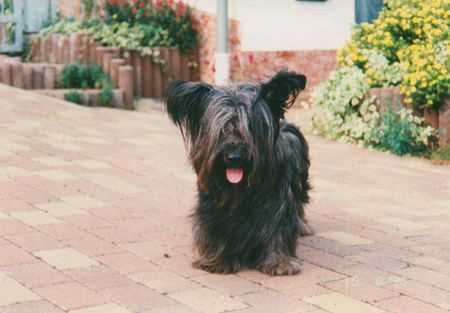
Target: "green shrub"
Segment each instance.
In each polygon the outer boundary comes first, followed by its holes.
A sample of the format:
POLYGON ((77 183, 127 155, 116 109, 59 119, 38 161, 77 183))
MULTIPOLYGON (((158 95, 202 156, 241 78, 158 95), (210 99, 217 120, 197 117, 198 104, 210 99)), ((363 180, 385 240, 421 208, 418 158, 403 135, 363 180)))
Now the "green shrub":
POLYGON ((370 88, 362 71, 355 67, 344 67, 332 72, 329 78, 317 86, 312 94, 312 104, 313 110, 312 123, 314 133, 323 135, 328 138, 348 143, 353 143, 366 146, 370 146, 382 150, 388 150, 399 155, 428 155, 430 139, 436 135, 436 131, 431 127, 421 127, 423 119, 413 116, 411 110, 404 108, 397 110, 390 108, 380 116, 374 100, 368 98, 370 88))
POLYGON ((65 100, 73 103, 80 104, 80 105, 83 103, 84 97, 82 93, 76 91, 72 91, 64 95, 65 100))
POLYGON ((100 94, 100 105, 105 106, 111 106, 113 100, 112 83, 110 80, 108 80, 104 82, 104 85, 100 94))
POLYGON ((369 87, 361 70, 355 67, 344 67, 331 73, 328 79, 323 82, 316 87, 312 94, 312 104, 314 111, 312 119, 313 125, 313 129, 316 134, 322 134, 328 138, 350 143, 362 144, 368 141, 367 137, 370 136, 372 130, 379 116, 373 101, 366 98, 369 91, 369 87))
POLYGON ((398 155, 414 155, 418 156, 423 155, 427 155, 429 151, 429 140, 436 132, 430 127, 424 127, 422 126, 423 119, 412 115, 412 111, 402 107, 398 112, 391 107, 382 114, 379 124, 373 129, 371 138, 372 140, 371 144, 374 148, 386 151, 391 151, 398 155))
POLYGON ((74 64, 69 64, 64 67, 62 76, 61 83, 62 88, 98 89, 101 89, 106 83, 109 79, 107 75, 99 65, 95 64, 85 65, 81 65, 78 63, 72 63, 74 64))
POLYGON ((85 65, 81 65, 77 63, 69 64, 64 67, 61 83, 61 88, 93 89, 101 89, 100 98, 100 105, 107 106, 111 105, 113 99, 112 86, 112 82, 108 76, 99 65, 95 64, 85 65))
POLYGON ((64 67, 61 80, 61 87, 64 88, 81 88, 81 80, 82 82, 81 73, 81 66, 78 64, 69 64, 64 67))
MULTIPOLYGON (((368 53, 374 51, 385 56, 389 64, 395 67, 401 67, 403 75, 397 83, 401 85, 401 92, 405 97, 405 103, 414 104, 420 107, 438 107, 448 92, 450 81, 448 50, 450 46, 449 34, 450 20, 450 0, 386 0, 385 7, 376 20, 372 23, 363 23, 359 25, 355 25, 352 34, 352 39, 343 48, 338 51, 338 61, 343 66, 356 66, 365 71, 368 69, 368 53)), ((372 87, 380 86, 380 80, 384 81, 382 76, 374 76, 369 83, 372 87)))

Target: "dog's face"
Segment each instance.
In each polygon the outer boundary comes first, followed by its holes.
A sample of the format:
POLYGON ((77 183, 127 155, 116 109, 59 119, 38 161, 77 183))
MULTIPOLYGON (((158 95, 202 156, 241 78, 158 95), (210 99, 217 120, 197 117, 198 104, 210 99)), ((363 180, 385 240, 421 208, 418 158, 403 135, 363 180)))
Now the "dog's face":
POLYGON ((285 71, 281 71, 265 83, 259 84, 246 83, 228 87, 215 87, 203 83, 176 81, 170 84, 166 98, 166 106, 169 116, 180 128, 190 152, 190 158, 198 176, 198 187, 204 191, 211 191, 222 194, 227 191, 235 192, 257 185, 259 181, 270 176, 271 164, 276 140, 279 132, 280 120, 284 118, 285 111, 294 101, 299 92, 305 88, 306 80, 305 76, 285 71))

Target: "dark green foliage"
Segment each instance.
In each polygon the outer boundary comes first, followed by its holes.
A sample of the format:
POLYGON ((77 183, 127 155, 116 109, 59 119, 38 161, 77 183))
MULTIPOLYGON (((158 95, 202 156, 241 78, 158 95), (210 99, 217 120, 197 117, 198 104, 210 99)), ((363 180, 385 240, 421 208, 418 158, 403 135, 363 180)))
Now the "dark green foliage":
POLYGON ((103 106, 110 106, 113 100, 112 84, 110 80, 108 79, 103 87, 101 92, 100 95, 100 104, 103 106))
POLYGON ((398 155, 412 155, 419 156, 428 154, 429 149, 425 144, 417 140, 417 134, 414 134, 415 126, 412 122, 407 119, 402 119, 392 107, 391 107, 382 114, 380 125, 376 130, 379 143, 373 144, 375 148, 382 150, 391 151, 398 155))
POLYGON ((70 102, 78 104, 82 104, 84 99, 83 94, 82 94, 79 92, 75 91, 71 91, 64 96, 65 100, 70 102))
POLYGON ((74 64, 69 64, 64 67, 63 74, 61 81, 61 87, 66 88, 97 89, 102 88, 108 78, 106 74, 99 65, 95 64, 87 65, 88 66, 77 64, 79 63, 72 63, 74 64))
POLYGON ((445 164, 449 164, 450 162, 450 145, 446 145, 446 146, 432 152, 431 157, 435 162, 445 164))
POLYGON ((113 97, 112 92, 112 84, 110 79, 100 66, 96 64, 85 65, 81 65, 77 63, 66 65, 63 71, 63 75, 61 81, 61 87, 64 88, 91 89, 102 89, 100 96, 100 101, 101 105, 106 106, 110 105, 113 97))

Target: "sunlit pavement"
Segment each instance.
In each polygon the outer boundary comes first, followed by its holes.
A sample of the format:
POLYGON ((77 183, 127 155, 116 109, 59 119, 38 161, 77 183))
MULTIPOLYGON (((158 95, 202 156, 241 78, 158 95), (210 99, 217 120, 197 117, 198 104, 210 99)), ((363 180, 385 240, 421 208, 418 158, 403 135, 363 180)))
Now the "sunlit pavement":
MULTIPOLYGON (((233 275, 212 275, 192 268, 191 230, 189 217, 195 197, 195 178, 186 160, 186 154, 180 136, 160 109, 149 109, 146 113, 109 109, 82 107, 0 85, 0 313, 39 312, 119 313, 126 312, 276 312, 428 312, 447 312, 450 308, 450 170, 423 160, 403 158, 329 141, 308 134, 312 158, 313 199, 306 214, 317 235, 301 239, 297 253, 303 262, 303 272, 298 276, 272 278, 255 271, 246 271, 233 275)), ((302 113, 297 111, 290 115, 296 121, 302 113)))

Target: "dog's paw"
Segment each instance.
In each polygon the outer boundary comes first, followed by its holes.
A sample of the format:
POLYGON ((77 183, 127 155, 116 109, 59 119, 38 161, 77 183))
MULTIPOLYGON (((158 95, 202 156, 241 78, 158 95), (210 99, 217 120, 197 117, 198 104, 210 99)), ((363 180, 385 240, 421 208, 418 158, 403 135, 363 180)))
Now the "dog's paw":
POLYGON ((278 276, 295 275, 300 273, 301 269, 300 264, 293 260, 283 260, 283 261, 273 264, 275 263, 267 263, 257 268, 261 271, 266 274, 273 276, 278 276))
POLYGON ((299 235, 302 236, 307 236, 314 235, 315 232, 314 231, 312 227, 305 221, 301 221, 300 224, 300 230, 299 235))
POLYGON ((201 260, 198 260, 192 263, 192 264, 194 268, 200 269, 206 271, 210 273, 216 273, 225 274, 234 273, 238 271, 238 267, 237 266, 233 266, 230 264, 226 262, 213 262, 201 260))

